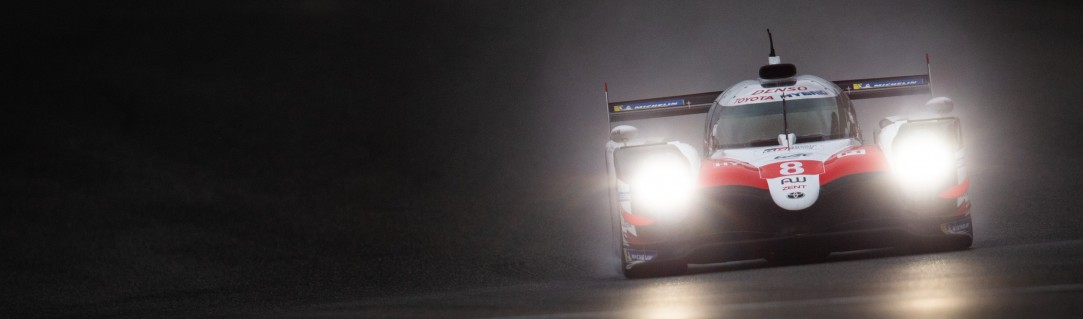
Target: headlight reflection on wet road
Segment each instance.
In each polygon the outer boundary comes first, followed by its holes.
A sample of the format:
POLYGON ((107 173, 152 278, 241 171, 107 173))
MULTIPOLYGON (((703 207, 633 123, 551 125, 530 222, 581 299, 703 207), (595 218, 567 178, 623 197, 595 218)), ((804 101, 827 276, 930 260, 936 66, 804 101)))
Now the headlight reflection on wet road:
POLYGON ((882 294, 893 297, 884 299, 887 303, 882 310, 887 313, 897 314, 901 316, 917 318, 938 317, 955 317, 963 315, 975 302, 975 296, 966 288, 976 285, 968 280, 970 274, 981 273, 976 265, 941 255, 924 256, 919 260, 909 262, 885 269, 885 275, 896 277, 882 294))
POLYGON ((693 273, 684 276, 633 280, 571 280, 539 284, 436 293, 416 296, 383 298, 326 305, 323 309, 306 308, 289 317, 345 318, 368 317, 450 317, 530 319, 546 318, 947 318, 1026 317, 1042 313, 1073 314, 1072 318, 1083 312, 1083 305, 1077 301, 1083 289, 1077 270, 1083 258, 1083 240, 1035 244, 981 247, 967 251, 918 255, 899 255, 887 250, 856 252, 834 255, 823 262, 777 267, 762 261, 693 266, 693 273), (531 298, 524 304, 524 296, 531 298))
POLYGON ((704 289, 703 283, 690 283, 685 280, 678 280, 674 282, 662 282, 642 288, 637 292, 626 307, 633 310, 628 313, 628 318, 645 319, 652 318, 688 318, 725 317, 708 305, 714 295, 704 289))
POLYGON ((634 288, 633 297, 625 304, 620 316, 632 318, 710 318, 744 317, 761 313, 779 311, 814 316, 820 311, 839 306, 848 307, 859 313, 879 313, 901 318, 952 317, 963 315, 978 305, 980 295, 968 290, 989 283, 976 281, 972 274, 983 272, 977 265, 942 254, 937 255, 917 256, 916 260, 902 261, 863 276, 854 276, 828 286, 816 280, 818 272, 831 270, 840 264, 832 263, 762 269, 759 275, 772 277, 771 273, 782 273, 800 269, 805 275, 798 278, 779 276, 777 281, 757 285, 736 281, 700 281, 714 275, 706 274, 702 277, 660 278, 658 282, 634 288), (865 289, 839 289, 853 285, 865 286, 865 289))

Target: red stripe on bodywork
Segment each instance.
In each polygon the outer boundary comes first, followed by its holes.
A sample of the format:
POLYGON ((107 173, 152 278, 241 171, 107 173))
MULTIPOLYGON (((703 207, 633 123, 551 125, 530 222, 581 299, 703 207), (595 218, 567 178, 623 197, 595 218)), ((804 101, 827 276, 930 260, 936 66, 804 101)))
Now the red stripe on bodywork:
MULTIPOLYGON (((877 146, 859 146, 845 149, 829 157, 823 164, 823 172, 820 176, 820 184, 823 185, 845 176, 862 173, 885 171, 889 169, 886 159, 877 146), (864 151, 864 153, 839 157, 839 154, 856 151, 864 151)), ((700 187, 726 186, 731 185, 746 186, 764 189, 768 189, 767 180, 762 178, 758 169, 747 163, 727 158, 703 161, 701 169, 700 187)), ((769 165, 778 165, 777 162, 769 165)))
POLYGON ((833 181, 839 178, 855 174, 882 171, 887 171, 889 167, 885 157, 878 147, 874 146, 857 146, 859 147, 848 148, 833 155, 824 162, 826 172, 820 175, 820 184, 824 185, 833 181), (838 155, 863 150, 865 154, 856 154, 839 157, 838 155))
POLYGON ((767 181, 760 178, 758 169, 746 163, 727 158, 704 161, 701 167, 701 175, 699 181, 699 187, 731 186, 745 186, 763 189, 768 189, 767 181))
POLYGON ((957 198, 962 196, 967 193, 969 186, 969 178, 965 178, 961 183, 950 188, 939 194, 940 197, 946 199, 957 198))
POLYGON ((965 215, 970 211, 971 205, 970 201, 969 200, 965 201, 964 201, 962 205, 961 204, 957 210, 955 215, 959 216, 961 215, 965 215))
POLYGON ((626 223, 636 226, 644 226, 652 224, 654 221, 648 218, 642 216, 634 215, 630 213, 623 209, 621 209, 621 213, 624 220, 626 223))

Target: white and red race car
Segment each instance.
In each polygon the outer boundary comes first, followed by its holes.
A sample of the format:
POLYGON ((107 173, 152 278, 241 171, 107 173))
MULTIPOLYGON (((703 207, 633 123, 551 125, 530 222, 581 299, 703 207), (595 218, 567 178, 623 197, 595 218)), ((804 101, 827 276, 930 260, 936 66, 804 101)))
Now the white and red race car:
POLYGON ((688 264, 763 258, 782 263, 823 258, 834 252, 886 247, 914 247, 925 250, 964 249, 971 246, 973 235, 960 120, 952 115, 953 101, 943 97, 931 98, 922 113, 888 117, 881 121, 873 144, 862 140, 852 100, 857 99, 929 92, 929 74, 831 82, 815 76, 797 74, 793 64, 781 64, 773 49, 768 64, 760 68, 759 79, 740 82, 724 91, 608 103, 612 139, 606 143, 611 210, 623 274, 630 278, 684 273, 688 264), (657 138, 639 138, 635 127, 618 124, 624 120, 707 113, 702 150, 685 143, 657 138))

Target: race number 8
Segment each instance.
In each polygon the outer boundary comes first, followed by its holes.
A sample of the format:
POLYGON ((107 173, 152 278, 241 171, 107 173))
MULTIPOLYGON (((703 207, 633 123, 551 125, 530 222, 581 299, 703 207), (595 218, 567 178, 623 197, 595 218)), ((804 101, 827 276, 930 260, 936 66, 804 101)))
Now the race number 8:
POLYGON ((805 170, 801 162, 785 162, 780 164, 780 169, 779 173, 782 175, 789 175, 802 174, 805 170))
POLYGON ((816 175, 824 173, 824 166, 823 162, 812 160, 794 160, 789 161, 773 163, 759 167, 759 172, 760 178, 767 179, 776 178, 785 176, 802 175, 816 175))

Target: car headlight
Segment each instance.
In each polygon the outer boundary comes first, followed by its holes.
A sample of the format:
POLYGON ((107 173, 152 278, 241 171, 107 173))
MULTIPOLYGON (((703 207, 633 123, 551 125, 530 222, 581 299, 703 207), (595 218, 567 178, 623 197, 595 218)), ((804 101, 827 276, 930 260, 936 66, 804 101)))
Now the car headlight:
POLYGON ((955 162, 953 145, 937 135, 921 133, 901 138, 894 150, 893 163, 893 171, 895 178, 911 189, 932 189, 950 177, 955 177, 951 174, 955 162))
POLYGON ((674 154, 659 154, 644 159, 635 172, 634 178, 631 182, 636 212, 642 209, 652 213, 669 213, 685 210, 690 201, 694 187, 694 180, 687 160, 674 154))

